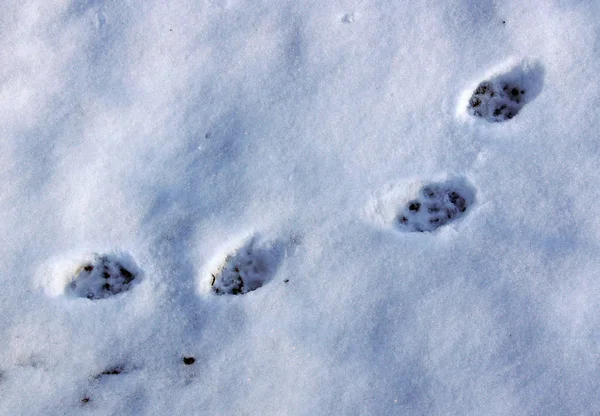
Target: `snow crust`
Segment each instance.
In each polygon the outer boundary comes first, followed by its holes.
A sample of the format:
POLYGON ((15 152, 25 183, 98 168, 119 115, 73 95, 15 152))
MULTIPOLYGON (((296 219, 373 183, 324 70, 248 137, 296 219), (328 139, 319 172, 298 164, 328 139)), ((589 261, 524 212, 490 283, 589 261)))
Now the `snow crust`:
POLYGON ((0 18, 0 232, 4 239, 0 258, 0 415, 130 414, 283 415, 465 415, 600 414, 600 277, 599 161, 600 51, 600 6, 598 2, 457 0, 443 1, 183 1, 105 2, 97 0, 6 0, 0 18), (393 221, 422 185, 457 177, 472 190, 472 203, 459 219, 429 232, 402 232, 393 221), (535 96, 511 119, 494 124, 467 112, 468 99, 482 81, 509 74, 523 62, 535 63, 535 96), (94 253, 128 259, 142 278, 118 294, 94 299, 74 295, 67 290, 94 253), (266 267, 252 273, 262 285, 244 293, 219 295, 206 286, 207 273, 255 236, 261 236, 258 253, 270 253, 266 267))

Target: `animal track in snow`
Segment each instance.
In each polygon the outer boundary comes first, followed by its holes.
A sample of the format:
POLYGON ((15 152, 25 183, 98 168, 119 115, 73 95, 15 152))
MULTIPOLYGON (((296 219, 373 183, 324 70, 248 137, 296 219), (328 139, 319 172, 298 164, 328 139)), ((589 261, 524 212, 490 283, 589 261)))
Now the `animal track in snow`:
POLYGON ((375 194, 366 208, 366 213, 370 220, 385 228, 392 227, 401 232, 432 232, 443 226, 461 219, 467 214, 475 202, 476 189, 463 178, 444 175, 435 177, 427 181, 417 178, 408 178, 398 182, 389 184, 375 194))
POLYGON ((514 117, 524 105, 527 92, 519 84, 501 83, 496 85, 489 81, 484 81, 478 85, 469 101, 468 112, 477 117, 484 118, 491 122, 496 122, 505 121, 514 117))
POLYGON ((410 232, 429 232, 458 219, 463 216, 472 204, 474 199, 474 192, 465 185, 452 180, 449 180, 444 182, 432 183, 427 184, 420 188, 417 195, 412 199, 408 201, 398 214, 396 218, 396 224, 400 230, 410 232))
POLYGON ((523 107, 537 96, 542 89, 543 79, 543 71, 540 65, 523 61, 502 71, 496 71, 488 76, 486 80, 480 82, 470 94, 466 108, 467 113, 472 116, 484 119, 490 122, 503 122, 511 119, 519 113, 523 107))
POLYGON ((260 240, 259 236, 251 236, 226 254, 224 259, 220 260, 209 273, 209 284, 211 292, 218 295, 235 295, 244 294, 259 288, 272 279, 279 266, 283 256, 283 250, 279 243, 260 240))
POLYGON ((91 258, 83 262, 76 272, 74 278, 69 284, 67 291, 78 297, 83 297, 93 300, 103 299, 129 290, 141 273, 131 258, 110 254, 106 254, 102 255, 94 254, 91 258))

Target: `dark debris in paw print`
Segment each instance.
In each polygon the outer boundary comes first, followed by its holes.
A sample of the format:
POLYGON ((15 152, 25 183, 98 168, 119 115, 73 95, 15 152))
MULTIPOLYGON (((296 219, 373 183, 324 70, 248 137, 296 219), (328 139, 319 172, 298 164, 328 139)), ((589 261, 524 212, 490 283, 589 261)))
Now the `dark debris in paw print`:
POLYGON ((105 377, 119 375, 125 373, 125 366, 123 365, 118 365, 116 366, 107 368, 103 371, 95 375, 93 378, 97 380, 102 378, 105 377))
POLYGON ((220 268, 211 274, 211 280, 210 284, 212 292, 218 295, 237 295, 244 294, 259 288, 272 279, 277 269, 282 258, 282 251, 278 244, 272 243, 261 244, 256 237, 252 237, 236 250, 227 255, 220 268))
POLYGON ((511 119, 517 115, 523 107, 538 95, 542 87, 543 72, 540 66, 523 62, 508 71, 481 82, 475 89, 469 99, 467 107, 467 111, 470 115, 487 120, 489 122, 503 122, 511 119))
POLYGON ((101 375, 118 375, 122 373, 123 372, 123 368, 119 366, 104 371, 104 372, 101 373, 101 375))
POLYGON ((402 231, 413 232, 430 232, 462 217, 468 210, 474 200, 474 192, 472 188, 462 181, 449 180, 444 182, 427 184, 420 189, 416 198, 409 201, 401 209, 396 218, 397 225, 402 231))
POLYGON ((140 271, 131 258, 124 256, 109 254, 95 255, 81 266, 76 272, 74 278, 71 282, 68 289, 74 295, 80 297, 84 297, 91 300, 103 299, 129 290, 139 277, 140 271))
POLYGON ((185 365, 193 365, 195 363, 196 359, 192 356, 184 356, 182 360, 185 365))

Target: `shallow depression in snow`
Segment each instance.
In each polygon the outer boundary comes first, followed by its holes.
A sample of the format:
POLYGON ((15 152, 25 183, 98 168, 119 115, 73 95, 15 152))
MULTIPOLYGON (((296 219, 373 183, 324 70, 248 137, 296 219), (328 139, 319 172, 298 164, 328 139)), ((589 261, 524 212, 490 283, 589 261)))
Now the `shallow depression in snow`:
POLYGON ((283 254, 282 244, 276 241, 266 241, 256 234, 239 241, 236 246, 226 249, 224 254, 218 255, 208 268, 208 272, 200 286, 206 290, 209 286, 211 292, 217 295, 241 295, 257 289, 272 280, 282 260, 283 254))
POLYGON ((75 273, 74 278, 68 286, 67 293, 79 297, 84 297, 92 300, 103 299, 130 290, 133 284, 139 279, 141 272, 130 257, 126 257, 113 254, 106 254, 102 255, 94 254, 92 259, 83 263, 75 273))
POLYGON ((86 298, 92 300, 105 299, 130 290, 143 279, 143 272, 129 253, 116 251, 102 254, 97 253, 80 255, 74 254, 68 254, 50 259, 39 268, 37 272, 38 284, 51 296, 64 295, 68 298, 86 298))
POLYGON ((409 178, 386 186, 373 197, 367 206, 366 212, 371 221, 385 227, 389 227, 402 232, 432 232, 441 227, 457 222, 462 219, 468 214, 476 200, 476 189, 463 177, 441 175, 431 179, 409 178))
POLYGON ((396 219, 397 225, 401 231, 416 232, 422 232, 433 231, 443 226, 459 219, 468 212, 474 202, 475 192, 464 180, 454 179, 441 182, 428 183, 421 187, 414 199, 409 200, 406 204, 400 211, 396 219))
POLYGON ((510 120, 520 112, 522 108, 538 96, 543 86, 544 72, 541 64, 524 60, 518 64, 495 70, 485 80, 481 81, 473 91, 466 107, 467 112, 472 116, 483 119, 489 122, 502 122, 510 120))

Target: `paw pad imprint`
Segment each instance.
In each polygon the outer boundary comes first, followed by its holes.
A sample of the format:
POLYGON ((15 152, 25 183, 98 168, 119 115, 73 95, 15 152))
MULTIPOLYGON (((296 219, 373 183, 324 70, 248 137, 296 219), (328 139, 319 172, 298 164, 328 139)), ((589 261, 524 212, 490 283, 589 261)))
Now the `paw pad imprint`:
POLYGON ((134 281, 139 275, 139 271, 130 259, 120 259, 118 256, 105 254, 106 255, 94 255, 92 259, 83 263, 76 272, 74 277, 69 286, 69 290, 75 295, 79 297, 85 297, 91 300, 103 299, 126 291, 130 289, 134 281))
POLYGON ((271 280, 277 269, 281 259, 281 251, 277 244, 272 243, 264 244, 259 244, 256 238, 252 237, 236 250, 226 256, 219 269, 211 274, 211 288, 214 293, 220 295, 226 294, 233 295, 243 294, 257 289, 262 286, 267 282, 271 280))
POLYGON ((413 199, 407 202, 401 209, 396 218, 397 225, 401 230, 411 232, 424 232, 433 231, 440 227, 460 218, 467 212, 473 201, 474 192, 463 184, 457 184, 451 181, 446 182, 427 184, 420 189, 417 196, 413 199))
POLYGON ((489 122, 503 122, 511 119, 517 115, 525 105, 534 99, 542 89, 543 71, 540 65, 523 62, 504 73, 497 74, 479 83, 468 100, 467 111, 470 115, 487 120, 489 122))

